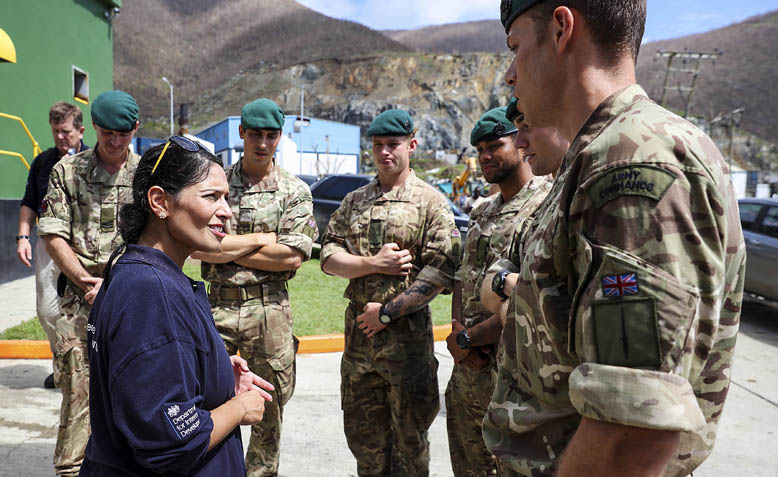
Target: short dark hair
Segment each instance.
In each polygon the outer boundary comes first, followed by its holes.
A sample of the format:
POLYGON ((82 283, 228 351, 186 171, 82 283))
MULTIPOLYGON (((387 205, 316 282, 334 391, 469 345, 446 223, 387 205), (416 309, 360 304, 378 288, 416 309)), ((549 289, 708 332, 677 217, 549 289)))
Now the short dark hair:
POLYGON ((577 10, 584 18, 592 35, 595 44, 604 56, 606 61, 609 65, 613 64, 626 53, 630 54, 636 62, 644 33, 646 17, 646 0, 545 0, 532 7, 527 12, 533 20, 535 26, 538 44, 542 43, 553 13, 558 7, 563 6, 577 10))
POLYGON ((73 118, 73 125, 77 130, 83 125, 83 116, 81 111, 76 105, 62 101, 58 101, 50 108, 49 115, 49 124, 58 124, 63 122, 70 118, 73 118))
POLYGON ((132 191, 133 202, 122 207, 119 216, 119 230, 125 242, 133 244, 137 242, 141 234, 148 224, 152 214, 147 195, 148 190, 154 186, 158 186, 174 196, 184 188, 202 181, 207 177, 211 164, 222 166, 221 161, 207 150, 201 147, 195 152, 188 151, 174 142, 171 142, 155 171, 153 169, 165 145, 164 143, 151 148, 142 156, 133 178, 132 191))

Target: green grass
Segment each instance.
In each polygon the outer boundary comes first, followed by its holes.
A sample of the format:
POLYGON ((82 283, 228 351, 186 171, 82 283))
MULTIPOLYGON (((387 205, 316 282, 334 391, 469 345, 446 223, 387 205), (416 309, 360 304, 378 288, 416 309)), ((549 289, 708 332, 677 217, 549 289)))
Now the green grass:
MULTIPOLYGON (((294 323, 294 333, 298 336, 303 336, 336 333, 343 333, 344 325, 344 314, 348 301, 342 296, 347 284, 347 280, 325 274, 321 271, 318 259, 314 258, 304 263, 293 280, 289 281, 289 291, 294 323)), ((34 318, 0 333, 0 339, 24 339, 43 340, 47 339, 37 319, 34 318)), ((431 304, 433 323, 437 325, 450 323, 451 295, 439 295, 431 304)), ((200 264, 186 263, 183 270, 192 279, 201 280, 200 264)))
MULTIPOLYGON (((344 279, 324 274, 320 268, 319 260, 314 258, 304 263, 295 276, 289 283, 289 292, 294 323, 294 333, 298 336, 303 336, 334 333, 343 333, 344 325, 344 314, 348 301, 342 296, 348 282, 344 279)), ((439 325, 450 323, 451 295, 438 295, 431 304, 433 323, 439 325)), ((184 271, 187 275, 196 280, 201 280, 200 269, 199 265, 188 264, 184 265, 184 271)))
POLYGON ((0 339, 5 340, 48 340, 36 316, 35 317, 10 328, 0 333, 0 339))

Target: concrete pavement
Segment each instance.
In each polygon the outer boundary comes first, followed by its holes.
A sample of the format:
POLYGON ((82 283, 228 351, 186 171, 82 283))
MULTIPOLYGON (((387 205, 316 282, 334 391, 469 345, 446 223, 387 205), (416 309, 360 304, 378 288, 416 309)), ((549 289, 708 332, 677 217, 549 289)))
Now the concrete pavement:
MULTIPOLYGON (((775 427, 778 418, 778 314, 775 310, 756 305, 745 305, 730 393, 721 421, 719 434, 713 455, 694 473, 695 477, 715 477, 737 475, 753 477, 778 477, 778 436, 775 427)), ((339 372, 340 352, 313 355, 299 355, 297 359, 298 373, 297 390, 285 410, 280 475, 289 477, 356 476, 356 466, 343 435, 339 393, 339 372)), ((40 384, 51 371, 51 360, 0 360, 0 477, 37 476, 53 475, 52 462, 61 396, 58 390, 44 390, 40 384)), ((34 282, 20 280, 0 286, 0 329, 34 316, 34 282)), ((445 427, 445 406, 441 401, 441 410, 430 430, 431 454, 431 476, 451 476, 445 427)), ((436 352, 440 365, 438 374, 441 399, 453 365, 444 343, 436 343, 436 352)), ((244 428, 244 442, 248 442, 248 428, 244 428)))

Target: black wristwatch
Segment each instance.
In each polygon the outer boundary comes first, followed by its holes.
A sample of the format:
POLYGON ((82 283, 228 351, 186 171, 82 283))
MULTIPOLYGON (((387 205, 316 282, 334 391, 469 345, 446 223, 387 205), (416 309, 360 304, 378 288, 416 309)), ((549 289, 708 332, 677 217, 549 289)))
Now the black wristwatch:
POLYGON ((379 312, 379 320, 382 324, 387 325, 391 323, 393 319, 391 315, 389 314, 384 305, 382 305, 379 312))
POLYGON ((511 272, 508 268, 498 273, 494 276, 492 281, 491 286, 492 291, 498 295, 503 301, 509 298, 504 292, 506 278, 511 272))
POLYGON ((469 349, 471 340, 469 335, 466 329, 460 331, 456 336, 456 342, 458 346, 462 349, 469 349))
POLYGON ((22 239, 30 240, 28 239, 30 239, 29 235, 17 235, 15 238, 16 242, 17 242, 22 239))

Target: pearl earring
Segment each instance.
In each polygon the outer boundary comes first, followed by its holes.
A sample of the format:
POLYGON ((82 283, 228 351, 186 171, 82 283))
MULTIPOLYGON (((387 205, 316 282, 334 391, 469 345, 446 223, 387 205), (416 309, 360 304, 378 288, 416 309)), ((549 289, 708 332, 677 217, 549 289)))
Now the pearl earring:
POLYGON ((159 217, 159 218, 163 220, 167 218, 167 214, 164 212, 160 212, 159 217))

